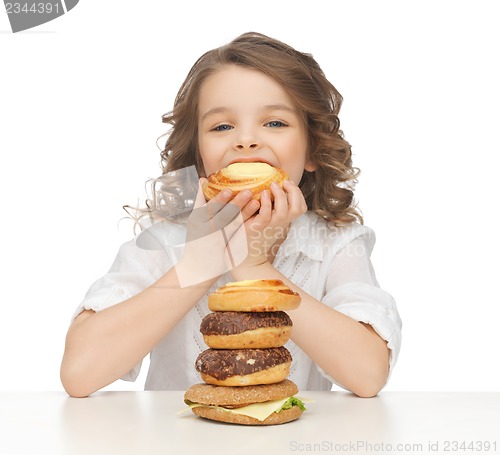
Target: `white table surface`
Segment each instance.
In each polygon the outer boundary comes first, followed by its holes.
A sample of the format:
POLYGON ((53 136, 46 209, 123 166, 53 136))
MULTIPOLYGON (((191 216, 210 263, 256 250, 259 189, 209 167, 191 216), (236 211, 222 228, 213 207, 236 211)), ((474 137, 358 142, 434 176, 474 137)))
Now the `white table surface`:
POLYGON ((279 426, 251 427, 218 423, 196 417, 191 411, 178 415, 178 411, 184 409, 183 392, 99 392, 88 398, 78 399, 68 397, 64 392, 0 393, 0 454, 145 454, 198 454, 202 455, 245 454, 373 454, 377 453, 462 454, 500 454, 500 393, 383 392, 375 398, 362 399, 345 392, 300 392, 299 396, 316 400, 307 404, 308 409, 299 420, 279 426), (475 450, 469 450, 472 442, 475 450))

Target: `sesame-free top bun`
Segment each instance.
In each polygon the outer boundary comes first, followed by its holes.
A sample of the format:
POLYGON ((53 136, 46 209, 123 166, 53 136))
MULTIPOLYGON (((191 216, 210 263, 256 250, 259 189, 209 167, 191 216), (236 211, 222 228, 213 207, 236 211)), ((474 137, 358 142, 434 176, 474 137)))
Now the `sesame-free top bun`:
MULTIPOLYGON (((272 182, 276 182, 282 187, 284 180, 288 179, 288 175, 283 170, 262 162, 241 162, 234 163, 208 176, 207 183, 201 188, 207 200, 209 200, 216 196, 219 192, 227 188, 231 189, 235 195, 243 190, 248 189, 254 194, 253 199, 260 199, 261 192, 265 190, 269 190, 272 182)), ((270 193, 271 198, 273 193, 270 193)))
POLYGON ((278 383, 263 385, 255 385, 240 387, 228 387, 212 385, 204 383, 199 383, 192 386, 185 392, 184 399, 196 403, 208 405, 214 405, 226 407, 231 407, 244 406, 250 404, 276 400, 295 395, 298 391, 297 385, 290 380, 286 379, 278 383))
POLYGON ((219 406, 232 409, 256 403, 261 403, 290 397, 298 393, 298 387, 291 381, 286 379, 278 383, 267 385, 260 385, 240 387, 227 387, 205 384, 196 384, 186 391, 184 399, 190 402, 208 406, 193 407, 192 412, 201 417, 222 422, 247 425, 272 425, 285 423, 298 419, 303 411, 297 406, 293 406, 289 409, 273 413, 263 420, 245 415, 232 413, 220 408, 206 407, 210 406, 219 406))
POLYGON ((245 312, 219 311, 207 314, 203 319, 200 326, 200 330, 207 345, 212 348, 219 349, 271 348, 283 346, 288 340, 290 336, 292 328, 292 321, 286 313, 281 311, 277 312, 245 312))
POLYGON ((285 311, 294 309, 298 307, 301 299, 298 293, 294 292, 280 280, 243 280, 241 281, 227 283, 208 296, 208 306, 211 311, 231 311, 252 312, 275 311, 285 311))

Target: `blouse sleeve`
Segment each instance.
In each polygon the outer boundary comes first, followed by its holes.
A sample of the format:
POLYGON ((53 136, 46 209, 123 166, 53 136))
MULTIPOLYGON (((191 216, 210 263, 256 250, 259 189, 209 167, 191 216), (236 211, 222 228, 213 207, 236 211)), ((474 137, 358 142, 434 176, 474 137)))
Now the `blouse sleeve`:
MULTIPOLYGON (((147 250, 137 247, 135 240, 131 240, 121 246, 111 267, 107 273, 92 284, 73 314, 72 321, 84 310, 92 310, 97 312, 121 302, 137 294, 152 284, 164 274, 172 265, 164 251, 158 250, 147 250)), ((139 374, 142 361, 121 379, 134 381, 139 374)))
MULTIPOLYGON (((391 295, 379 287, 370 258, 375 239, 372 231, 366 235, 362 235, 353 239, 339 250, 332 259, 329 270, 323 303, 355 320, 371 325, 381 338, 385 340, 390 351, 389 378, 396 363, 400 351, 402 322, 398 313, 395 301, 391 295)), ((336 382, 322 370, 321 373, 331 381, 336 382)))

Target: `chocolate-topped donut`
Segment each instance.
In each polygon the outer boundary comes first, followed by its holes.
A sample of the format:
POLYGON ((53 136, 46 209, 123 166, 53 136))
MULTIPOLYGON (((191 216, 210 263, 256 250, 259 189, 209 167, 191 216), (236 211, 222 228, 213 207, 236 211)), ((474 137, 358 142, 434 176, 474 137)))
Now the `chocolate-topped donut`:
POLYGON ((269 384, 282 381, 288 376, 292 358, 290 352, 283 347, 263 349, 208 349, 202 352, 196 360, 195 366, 204 381, 209 384, 231 386, 241 386, 259 384, 269 384))
POLYGON ((289 339, 292 327, 292 322, 289 316, 284 312, 277 312, 258 313, 246 312, 217 312, 208 314, 202 321, 200 327, 200 331, 203 335, 206 344, 211 348, 222 349, 265 348, 279 347, 286 343, 289 339))

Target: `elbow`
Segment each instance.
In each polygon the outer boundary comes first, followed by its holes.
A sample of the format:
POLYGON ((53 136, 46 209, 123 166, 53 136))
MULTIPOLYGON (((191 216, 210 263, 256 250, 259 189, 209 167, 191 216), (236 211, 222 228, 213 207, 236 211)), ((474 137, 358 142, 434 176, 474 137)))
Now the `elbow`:
POLYGON ((364 386, 358 387, 352 391, 355 395, 361 398, 372 398, 376 396, 382 389, 384 385, 379 386, 375 384, 365 384, 364 386))
POLYGON ((356 395, 361 398, 370 398, 374 397, 383 389, 387 382, 389 370, 387 363, 376 368, 375 367, 369 372, 371 373, 365 375, 363 380, 356 384, 351 390, 356 395))
POLYGON ((66 392, 70 397, 81 398, 87 397, 97 391, 113 382, 114 379, 108 380, 108 378, 102 370, 96 367, 96 362, 92 363, 92 359, 88 359, 85 355, 72 353, 71 355, 64 355, 60 369, 60 380, 63 387, 66 392))
POLYGON ((81 337, 80 332, 80 328, 91 313, 85 310, 74 322, 70 328, 66 337, 65 347, 60 369, 60 380, 64 389, 70 397, 80 398, 87 397, 98 389, 90 387, 90 377, 89 375, 92 370, 91 366, 92 358, 83 347, 88 344, 81 337))
POLYGON ((89 396, 90 394, 85 391, 81 390, 78 388, 73 388, 70 386, 64 386, 64 388, 69 397, 76 398, 85 398, 89 396))
POLYGON ((79 367, 66 359, 63 359, 60 370, 60 378, 63 388, 70 397, 79 398, 87 397, 97 390, 92 388, 85 382, 85 376, 79 367))

